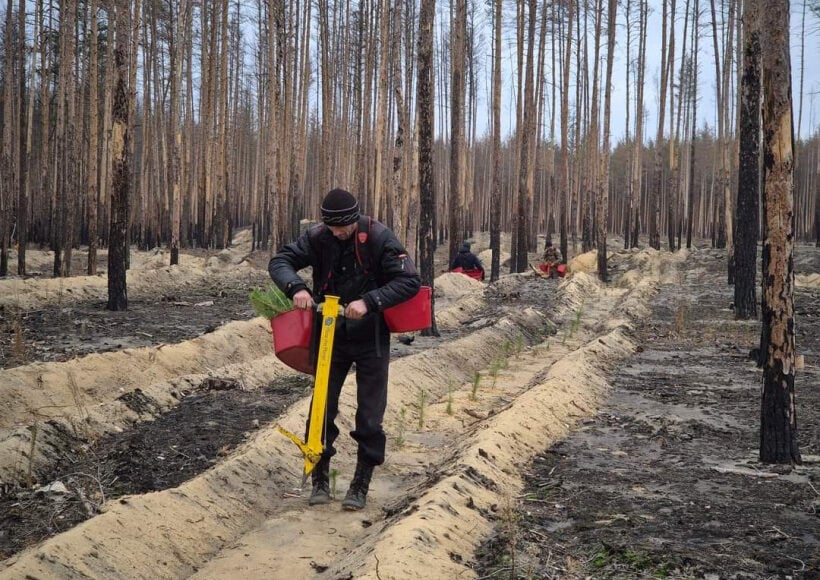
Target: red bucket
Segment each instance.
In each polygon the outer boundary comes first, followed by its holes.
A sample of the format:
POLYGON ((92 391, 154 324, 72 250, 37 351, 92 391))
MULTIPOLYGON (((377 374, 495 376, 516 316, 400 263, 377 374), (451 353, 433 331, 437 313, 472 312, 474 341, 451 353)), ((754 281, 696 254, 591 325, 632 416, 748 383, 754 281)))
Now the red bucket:
POLYGON ((406 301, 384 310, 385 320, 390 331, 395 333, 417 331, 431 327, 432 323, 431 303, 432 295, 432 289, 428 286, 421 286, 417 294, 406 301))
POLYGON ((564 264, 559 264, 556 268, 559 277, 565 277, 567 272, 567 266, 564 264))
POLYGON ((313 374, 314 370, 310 355, 310 348, 313 320, 313 310, 299 310, 295 309, 279 315, 271 319, 273 342, 275 355, 284 363, 295 370, 308 374, 313 374))
POLYGON ((483 270, 477 268, 473 269, 465 269, 459 266, 449 271, 452 273, 461 273, 476 280, 481 281, 484 279, 484 274, 483 270))

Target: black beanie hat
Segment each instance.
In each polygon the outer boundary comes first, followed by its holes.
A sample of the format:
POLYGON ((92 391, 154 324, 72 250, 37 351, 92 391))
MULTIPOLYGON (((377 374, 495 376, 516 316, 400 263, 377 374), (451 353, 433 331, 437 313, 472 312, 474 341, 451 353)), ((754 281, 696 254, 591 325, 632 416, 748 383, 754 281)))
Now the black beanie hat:
POLYGON ((321 205, 321 209, 322 219, 325 224, 333 226, 342 226, 349 225, 357 221, 360 217, 359 204, 353 195, 346 190, 337 188, 330 191, 325 197, 321 205))

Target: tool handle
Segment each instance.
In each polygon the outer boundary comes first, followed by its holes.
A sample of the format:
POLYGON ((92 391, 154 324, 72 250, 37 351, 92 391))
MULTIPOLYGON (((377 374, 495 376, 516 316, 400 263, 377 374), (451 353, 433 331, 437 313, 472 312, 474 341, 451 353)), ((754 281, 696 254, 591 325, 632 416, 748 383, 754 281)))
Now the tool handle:
MULTIPOLYGON (((323 302, 315 305, 315 309, 317 313, 322 314, 323 314, 323 308, 325 303, 323 302)), ((338 305, 338 309, 337 316, 345 317, 344 316, 344 310, 345 310, 344 306, 340 305, 338 305)))

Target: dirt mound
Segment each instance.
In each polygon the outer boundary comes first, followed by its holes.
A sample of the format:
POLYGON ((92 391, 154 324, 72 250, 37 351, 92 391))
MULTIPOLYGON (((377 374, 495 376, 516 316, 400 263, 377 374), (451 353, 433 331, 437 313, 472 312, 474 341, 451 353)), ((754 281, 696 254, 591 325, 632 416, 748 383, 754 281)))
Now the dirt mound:
MULTIPOLYGON (((41 519, 58 516, 62 505, 91 517, 80 527, 46 529, 54 536, 0 562, 0 577, 181 578, 277 577, 380 578, 449 578, 521 573, 578 577, 607 573, 629 578, 667 570, 633 545, 661 536, 666 516, 692 519, 691 530, 710 529, 711 515, 699 499, 714 492, 711 473, 734 478, 739 456, 723 441, 750 419, 715 413, 704 402, 754 403, 731 383, 710 389, 722 365, 734 378, 745 372, 732 366, 740 352, 730 344, 753 332, 753 324, 731 326, 725 287, 713 282, 714 300, 700 302, 703 276, 723 276, 721 254, 695 250, 695 257, 644 250, 612 253, 608 286, 579 266, 568 278, 547 281, 531 273, 508 275, 489 285, 446 273, 437 280, 437 319, 442 335, 390 346, 393 354, 385 428, 389 437, 387 462, 376 472, 364 512, 342 512, 337 502, 308 510, 305 491, 297 488, 303 463, 298 449, 275 429, 277 423, 298 434, 303 428, 311 397, 304 391, 294 403, 273 386, 297 376, 271 357, 269 329, 258 320, 230 322, 203 336, 175 344, 91 355, 59 363, 37 363, 0 371, 0 398, 13 419, 4 433, 17 444, 14 476, 21 478, 32 436, 30 412, 53 404, 69 406, 72 417, 50 431, 40 421, 43 448, 65 453, 39 453, 39 466, 76 463, 82 443, 101 444, 100 459, 71 471, 38 471, 46 498, 41 519), (698 467, 702 452, 670 453, 680 441, 690 445, 698 438, 734 458, 698 467), (683 497, 692 490, 692 507, 648 504, 633 514, 629 501, 683 497), (683 486, 641 481, 643 466, 641 457, 660 475, 676 473, 683 486), (134 487, 119 496, 110 473, 119 468, 134 487), (65 444, 72 429, 90 433, 74 450, 65 444), (479 550, 482 541, 500 529, 510 534, 479 550), (568 542, 564 529, 575 527, 581 543, 568 542), (614 383, 626 398, 605 401, 614 383), (38 391, 38 374, 49 380, 48 394, 38 391), (82 473, 103 492, 78 484, 82 473), (705 341, 715 356, 699 356, 705 341), (79 390, 86 414, 76 412, 79 390), (4 386, 11 376, 19 382, 13 389, 4 386), (181 470, 175 479, 166 467, 181 470), (230 439, 214 438, 222 430, 230 439)), ((342 495, 352 475, 356 451, 350 436, 355 412, 355 379, 348 378, 340 402, 338 453, 331 466, 333 495, 342 495)), ((263 258, 247 259, 240 249, 208 255, 190 279, 174 270, 174 284, 243 271, 258 281, 263 258)), ((763 530, 746 549, 742 542, 694 544, 694 550, 716 549, 727 562, 743 562, 755 550, 782 550, 781 535, 763 530)), ((804 501, 811 472, 790 475, 797 487, 771 487, 804 501)), ((786 519, 773 519, 792 545, 799 536, 786 519)), ((814 350, 806 349, 806 370, 817 381, 814 350)), ((795 504, 769 498, 785 513, 795 504)), ((718 494, 728 516, 731 497, 718 494)), ((32 489, 22 502, 42 501, 32 489)), ((813 564, 801 551, 787 554, 813 564)), ((813 520, 803 517, 798 525, 811 526, 813 520)), ((447 261, 443 246, 436 262, 447 261)), ((741 499, 758 493, 744 489, 741 499)), ((810 334, 797 336, 807 346, 810 334)))

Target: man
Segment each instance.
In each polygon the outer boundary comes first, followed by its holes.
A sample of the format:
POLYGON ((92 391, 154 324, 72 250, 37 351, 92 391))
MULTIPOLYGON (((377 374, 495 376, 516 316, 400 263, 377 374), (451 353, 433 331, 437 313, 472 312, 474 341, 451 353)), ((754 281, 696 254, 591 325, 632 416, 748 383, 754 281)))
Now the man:
POLYGON ((554 264, 561 262, 561 254, 559 250, 553 245, 552 240, 548 238, 545 243, 545 247, 542 259, 546 262, 554 264))
POLYGON ((358 510, 364 508, 374 467, 384 462, 386 439, 382 424, 386 407, 389 358, 389 334, 382 311, 412 297, 419 291, 420 279, 413 262, 392 231, 383 224, 366 216, 361 216, 358 202, 349 191, 334 188, 325 197, 321 206, 322 223, 312 227, 294 242, 283 247, 269 262, 269 273, 278 287, 292 299, 296 309, 312 309, 326 294, 339 296, 345 315, 337 321, 329 379, 323 454, 312 473, 312 490, 308 505, 326 504, 331 501, 329 477, 330 458, 336 453, 334 443, 340 432, 335 423, 342 386, 352 364, 356 364, 357 406, 354 429, 350 434, 358 443, 356 472, 342 504, 343 509, 358 510), (312 266, 312 292, 296 271, 312 266))
POLYGON ((454 270, 459 267, 464 271, 480 271, 480 280, 484 280, 484 268, 479 258, 471 252, 471 248, 469 242, 464 241, 458 253, 451 263, 450 270, 454 270))
POLYGON ((557 267, 561 260, 561 253, 552 243, 551 239, 547 238, 544 251, 542 258, 542 270, 547 272, 553 278, 557 276, 557 267))

